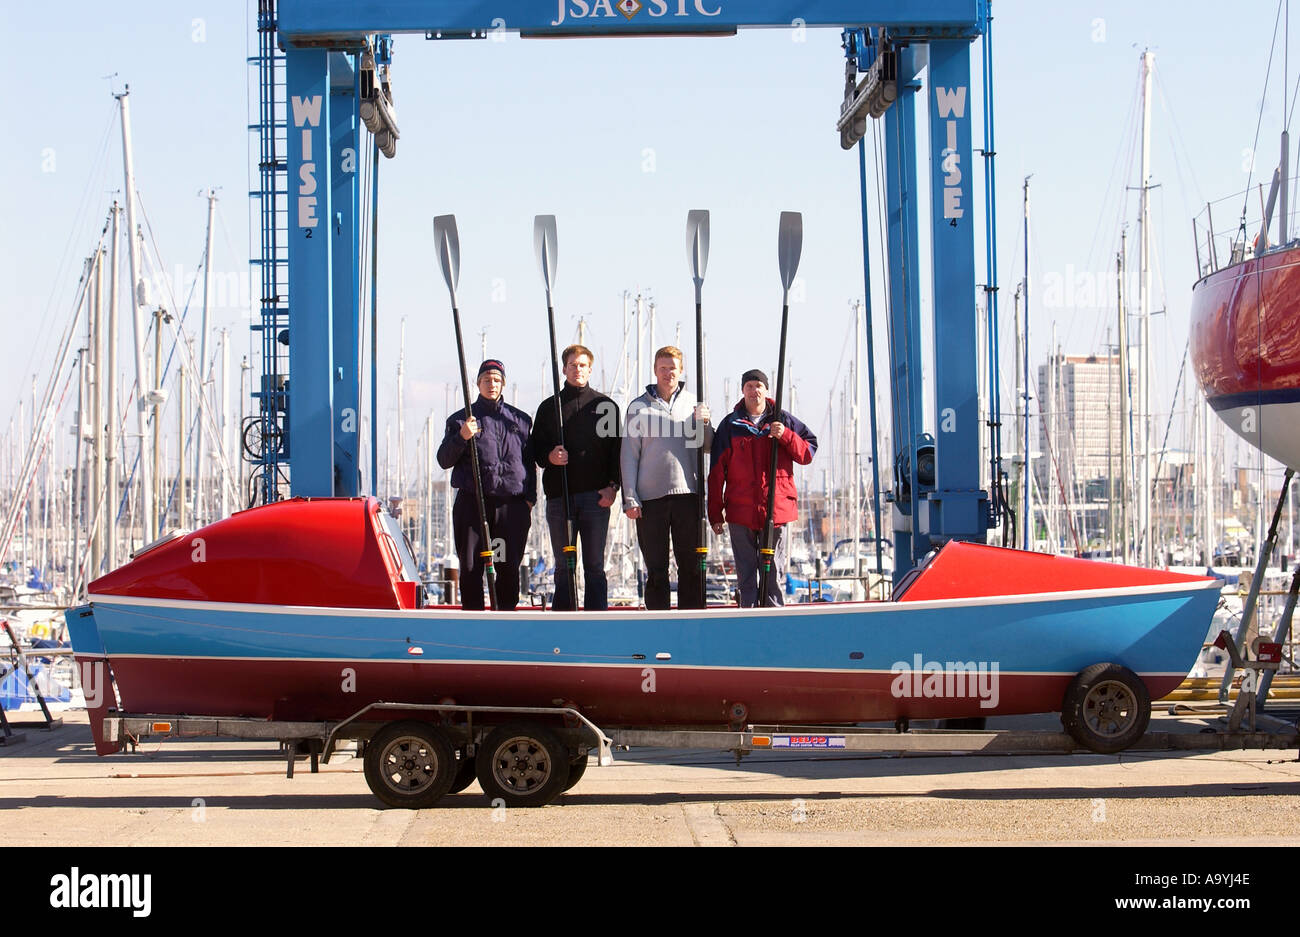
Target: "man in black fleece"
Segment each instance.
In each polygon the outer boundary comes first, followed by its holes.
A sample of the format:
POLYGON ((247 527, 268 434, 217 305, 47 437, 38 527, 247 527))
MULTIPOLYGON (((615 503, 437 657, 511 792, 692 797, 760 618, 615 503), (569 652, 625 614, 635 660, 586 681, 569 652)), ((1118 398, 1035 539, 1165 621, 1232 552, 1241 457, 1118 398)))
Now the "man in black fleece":
POLYGON ((585 610, 605 610, 608 606, 604 553, 612 505, 619 489, 620 439, 620 414, 615 402, 588 386, 594 357, 586 346, 572 344, 562 353, 565 381, 560 393, 564 434, 557 425, 555 396, 546 399, 537 410, 531 439, 532 451, 539 467, 543 467, 543 489, 547 497, 546 514, 556 564, 554 610, 576 610, 576 597, 570 596, 564 549, 566 541, 562 472, 567 471, 570 500, 570 514, 581 550, 586 592, 584 606, 585 610))

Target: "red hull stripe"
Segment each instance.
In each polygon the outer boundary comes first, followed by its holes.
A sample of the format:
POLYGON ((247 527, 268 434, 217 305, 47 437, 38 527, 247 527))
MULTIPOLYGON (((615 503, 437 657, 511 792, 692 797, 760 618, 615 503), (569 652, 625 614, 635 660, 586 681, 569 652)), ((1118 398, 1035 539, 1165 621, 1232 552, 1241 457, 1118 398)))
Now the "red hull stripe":
MULTIPOLYGON (((944 674, 871 672, 758 670, 660 666, 586 666, 423 661, 395 662, 250 659, 178 659, 126 657, 112 661, 122 692, 121 705, 129 712, 320 720, 341 719, 376 701, 434 703, 450 699, 462 705, 542 706, 573 702, 599 726, 725 725, 735 703, 744 703, 750 723, 821 724, 891 721, 897 718, 956 718, 1058 711, 1071 674, 970 673, 944 674)), ((1171 692, 1184 678, 1179 674, 1143 674, 1153 700, 1171 692)))

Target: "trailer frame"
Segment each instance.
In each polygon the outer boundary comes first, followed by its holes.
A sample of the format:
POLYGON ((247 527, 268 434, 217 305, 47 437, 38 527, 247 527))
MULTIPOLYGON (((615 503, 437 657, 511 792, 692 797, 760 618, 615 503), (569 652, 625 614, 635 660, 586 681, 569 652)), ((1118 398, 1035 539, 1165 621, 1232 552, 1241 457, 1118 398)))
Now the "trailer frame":
MULTIPOLYGON (((337 751, 339 741, 357 740, 359 756, 376 732, 402 722, 402 718, 373 718, 381 715, 422 714, 437 717, 426 721, 447 733, 452 744, 468 758, 476 757, 487 736, 501 720, 480 717, 520 717, 559 736, 576 762, 594 752, 601 767, 613 765, 615 749, 649 748, 729 752, 739 761, 755 752, 801 753, 852 752, 883 755, 951 755, 1096 754, 1062 731, 997 729, 985 730, 914 728, 903 719, 892 727, 842 726, 749 726, 739 729, 714 729, 698 727, 623 727, 605 730, 572 707, 463 706, 454 703, 420 704, 386 701, 370 704, 340 721, 297 721, 190 715, 114 714, 104 720, 105 740, 122 742, 134 751, 142 737, 215 738, 280 741, 286 755, 286 777, 293 778, 296 759, 307 755, 313 773, 337 751)), ((1127 752, 1296 749, 1300 761, 1300 736, 1295 725, 1261 714, 1257 718, 1269 731, 1244 731, 1220 717, 1223 728, 1189 732, 1149 731, 1127 752)), ((1174 705, 1167 711, 1172 715, 1194 715, 1187 707, 1174 705)))

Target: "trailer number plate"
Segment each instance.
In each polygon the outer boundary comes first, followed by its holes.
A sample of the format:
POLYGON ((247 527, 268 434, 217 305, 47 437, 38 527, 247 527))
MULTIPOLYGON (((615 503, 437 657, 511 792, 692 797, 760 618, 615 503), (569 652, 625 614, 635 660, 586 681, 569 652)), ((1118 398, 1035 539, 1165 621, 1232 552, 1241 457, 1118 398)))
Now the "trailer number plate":
POLYGON ((773 735, 772 740, 772 748, 805 749, 845 749, 845 737, 841 736, 807 735, 773 735))

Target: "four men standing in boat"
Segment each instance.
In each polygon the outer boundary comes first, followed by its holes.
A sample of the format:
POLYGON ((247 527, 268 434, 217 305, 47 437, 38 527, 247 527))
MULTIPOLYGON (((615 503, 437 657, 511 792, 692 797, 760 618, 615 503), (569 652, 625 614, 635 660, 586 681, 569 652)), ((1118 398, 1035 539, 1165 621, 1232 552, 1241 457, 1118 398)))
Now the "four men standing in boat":
POLYGON ((571 345, 561 355, 565 380, 560 392, 560 424, 554 395, 541 404, 534 420, 501 400, 505 366, 494 358, 482 362, 478 377, 480 396, 472 406, 473 420, 450 416, 437 461, 452 472, 452 484, 458 491, 452 513, 465 609, 483 609, 483 564, 467 440, 476 435, 490 532, 496 550, 498 609, 514 610, 519 596, 519 570, 536 495, 536 467, 542 467, 547 519, 556 566, 554 609, 576 610, 577 598, 570 595, 565 549, 571 528, 581 551, 585 587, 584 610, 608 608, 604 553, 611 509, 622 483, 624 513, 635 522, 647 572, 645 608, 661 611, 670 607, 669 550, 677 559, 679 608, 702 608, 704 592, 697 550, 700 546, 699 486, 708 485, 708 520, 717 535, 728 529, 735 559, 741 607, 759 604, 759 560, 767 512, 771 446, 778 447, 773 516, 775 551, 765 604, 782 605, 788 545, 787 526, 798 515, 792 465, 810 463, 818 442, 806 426, 767 397, 767 375, 752 369, 742 377, 743 400, 713 429, 709 409, 686 388, 682 352, 670 345, 654 353, 655 382, 630 404, 625 425, 614 401, 589 386, 594 355, 583 345, 571 345), (712 453, 707 481, 698 477, 697 454, 700 447, 712 453), (566 474, 569 499, 567 513, 564 497, 566 474))

